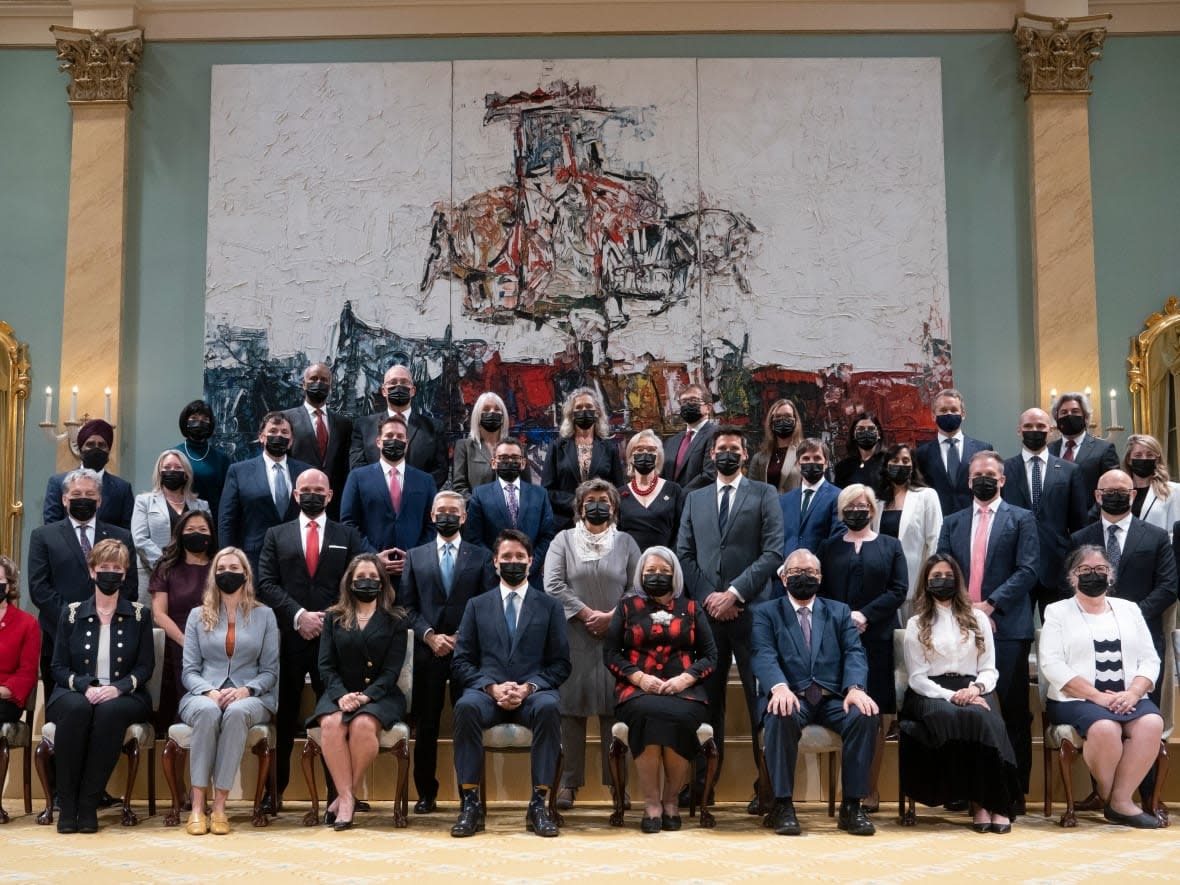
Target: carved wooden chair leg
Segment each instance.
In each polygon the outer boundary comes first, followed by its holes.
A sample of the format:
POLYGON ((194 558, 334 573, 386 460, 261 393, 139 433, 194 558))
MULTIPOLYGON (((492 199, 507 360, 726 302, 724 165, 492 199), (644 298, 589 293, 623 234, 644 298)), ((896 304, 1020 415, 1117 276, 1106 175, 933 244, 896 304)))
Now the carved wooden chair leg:
POLYGON ((148 815, 153 817, 156 813, 156 791, 157 787, 155 770, 156 754, 154 740, 148 750, 148 815))
POLYGON ((36 818, 37 824, 48 825, 54 823, 53 804, 53 790, 50 784, 48 767, 53 757, 54 752, 53 745, 42 739, 38 744, 35 753, 35 761, 39 780, 45 799, 45 808, 36 818))
MULTIPOLYGON (((301 765, 307 788, 312 804, 311 810, 304 815, 303 820, 304 826, 315 826, 320 823, 319 804, 314 762, 321 754, 321 750, 318 744, 309 737, 305 741, 301 756, 301 765)), ((278 801, 277 793, 272 793, 276 805, 278 801)))
MULTIPOLYGON (((773 805, 773 786, 770 780, 768 765, 765 757, 766 753, 765 746, 762 742, 762 731, 754 736, 754 742, 761 747, 757 755, 759 810, 763 815, 769 815, 773 805)), ((766 825, 770 821, 768 816, 762 822, 766 825)))
POLYGON ((627 745, 616 737, 612 737, 608 755, 608 764, 613 794, 613 810, 609 817, 609 825, 617 827, 622 826, 624 822, 624 792, 626 788, 626 761, 627 745))
POLYGON ((122 802, 121 817, 121 825, 129 827, 137 825, 138 819, 131 807, 131 798, 138 771, 140 758, 140 751, 138 741, 133 740, 124 745, 123 752, 128 757, 127 778, 122 802))
POLYGON ((1170 827, 1170 818, 1169 811, 1162 798, 1164 785, 1169 769, 1169 759, 1166 740, 1161 742, 1160 750, 1157 758, 1155 783, 1153 789, 1151 800, 1151 808, 1149 812, 1154 814, 1159 820, 1162 827, 1170 827))
POLYGON ((710 829, 716 827, 716 821, 707 804, 707 798, 713 791, 716 778, 719 758, 718 748, 714 739, 710 738, 702 747, 706 760, 706 767, 705 788, 700 811, 700 827, 710 829))
POLYGON ((269 818, 262 810, 262 799, 269 780, 271 761, 271 752, 268 740, 262 740, 254 745, 252 752, 258 759, 258 770, 252 812, 252 823, 254 827, 266 827, 269 823, 269 818))
POLYGON ((1064 740, 1061 745, 1059 756, 1060 766, 1066 800, 1066 809, 1059 822, 1060 827, 1072 828, 1077 826, 1077 822, 1074 803, 1072 779, 1072 772, 1073 762, 1077 755, 1077 750, 1070 741, 1064 740))
POLYGON ((1043 806, 1043 814, 1047 818, 1052 816, 1053 794, 1052 761, 1053 750, 1046 744, 1043 744, 1043 779, 1044 783, 1043 806))
POLYGON ((408 824, 408 788, 410 755, 409 750, 409 740, 402 740, 394 749, 394 755, 397 761, 397 783, 393 818, 394 828, 406 828, 408 824))
POLYGON ((5 783, 10 761, 10 750, 7 740, 0 740, 0 824, 7 824, 10 819, 8 813, 4 810, 3 805, 2 787, 5 783))
POLYGON ((165 779, 170 791, 172 803, 170 812, 163 818, 163 825, 167 827, 174 827, 179 824, 181 803, 179 787, 177 781, 177 758, 179 754, 179 747, 172 738, 166 740, 162 755, 162 766, 165 779))
POLYGON ((25 814, 31 814, 32 810, 31 769, 33 750, 31 744, 25 748, 23 756, 23 795, 25 814))

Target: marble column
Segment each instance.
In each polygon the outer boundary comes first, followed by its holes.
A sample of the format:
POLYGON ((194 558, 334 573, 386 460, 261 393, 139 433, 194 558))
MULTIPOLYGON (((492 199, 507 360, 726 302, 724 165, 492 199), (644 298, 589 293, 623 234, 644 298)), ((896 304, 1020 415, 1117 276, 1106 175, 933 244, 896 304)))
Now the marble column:
MULTIPOLYGON (((111 389, 111 422, 118 425, 124 280, 125 204, 130 96, 143 49, 143 29, 132 27, 107 30, 53 27, 61 70, 70 76, 67 92, 73 115, 59 401, 62 423, 68 418, 73 387, 78 387, 78 416, 104 417, 107 409, 105 391, 111 389)), ((79 461, 64 444, 58 451, 58 470, 76 467, 79 461)), ((118 435, 110 466, 117 468, 118 435)))

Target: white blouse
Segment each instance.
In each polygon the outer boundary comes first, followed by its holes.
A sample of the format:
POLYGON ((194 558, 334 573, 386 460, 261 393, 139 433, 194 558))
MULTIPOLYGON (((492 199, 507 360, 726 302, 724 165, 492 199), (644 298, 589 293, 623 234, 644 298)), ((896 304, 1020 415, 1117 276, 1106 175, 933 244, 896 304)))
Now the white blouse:
POLYGON ((936 684, 931 677, 953 673, 976 676, 973 681, 981 683, 985 694, 994 690, 998 676, 995 664, 995 648, 990 626, 985 615, 977 610, 973 612, 983 634, 984 648, 982 652, 977 651, 973 634, 963 637, 949 607, 936 606, 931 632, 931 649, 927 650, 919 640, 918 616, 911 617, 907 622, 904 640, 904 656, 911 689, 922 696, 949 700, 955 693, 936 684))

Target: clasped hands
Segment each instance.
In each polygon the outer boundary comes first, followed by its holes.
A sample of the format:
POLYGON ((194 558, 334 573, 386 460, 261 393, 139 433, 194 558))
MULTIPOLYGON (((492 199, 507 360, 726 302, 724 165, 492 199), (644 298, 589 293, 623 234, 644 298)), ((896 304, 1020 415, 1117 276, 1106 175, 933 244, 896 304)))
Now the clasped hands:
POLYGON ((647 694, 660 695, 676 695, 692 686, 696 680, 690 673, 683 673, 675 677, 665 680, 651 674, 643 674, 635 685, 647 694))
POLYGON ((250 697, 250 693, 248 687, 242 687, 229 687, 211 690, 205 693, 205 696, 216 702, 219 708, 223 710, 236 701, 250 697))
POLYGON ((85 690, 85 694, 86 700, 93 705, 97 705, 115 698, 119 696, 120 692, 114 685, 106 685, 104 686, 91 686, 85 690))
POLYGON ((324 612, 317 612, 305 611, 299 614, 297 628, 299 633, 302 638, 309 640, 317 638, 321 633, 323 625, 324 616, 324 612))
POLYGON ((595 610, 587 606, 581 612, 581 621, 589 634, 595 638, 602 638, 605 634, 614 613, 606 611, 595 610))
POLYGON ((383 564, 387 573, 395 576, 399 576, 403 573, 405 566, 405 551, 395 547, 378 552, 378 558, 383 564))
POLYGON ((351 692, 342 696, 338 701, 338 705, 343 712, 350 713, 354 712, 366 704, 370 702, 370 698, 362 692, 351 692))
POLYGON ((991 709, 989 705, 982 695, 983 694, 978 685, 973 683, 962 689, 956 691, 950 698, 950 702, 959 706, 977 705, 987 709, 991 709))
POLYGON ((442 657, 452 653, 455 647, 456 641, 456 634, 442 634, 432 631, 426 635, 424 640, 435 656, 442 657))
MULTIPOLYGON (((798 697, 785 683, 772 688, 767 709, 772 715, 785 716, 792 715, 800 709, 800 702, 798 697)), ((863 716, 877 715, 879 711, 878 704, 861 689, 855 688, 847 692, 844 698, 843 709, 847 714, 854 706, 863 716)))
POLYGON ((1119 692, 1105 691, 1096 702, 1114 712, 1120 714, 1133 712, 1137 703, 1142 699, 1142 696, 1130 688, 1119 692))
POLYGON ((726 622, 736 619, 741 614, 741 601, 735 593, 725 590, 712 592, 704 599, 704 606, 708 615, 718 621, 726 622))
POLYGON ((498 707, 507 710, 517 709, 532 692, 532 688, 526 683, 509 682, 487 685, 483 691, 492 697, 498 707))

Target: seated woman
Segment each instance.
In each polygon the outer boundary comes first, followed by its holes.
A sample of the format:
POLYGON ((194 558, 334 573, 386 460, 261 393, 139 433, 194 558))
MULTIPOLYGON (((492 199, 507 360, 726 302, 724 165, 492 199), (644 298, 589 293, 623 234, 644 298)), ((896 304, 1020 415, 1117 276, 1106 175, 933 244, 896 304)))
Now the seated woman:
POLYGON ((716 667, 716 650, 705 611, 684 594, 683 572, 674 552, 665 547, 651 547, 641 554, 634 578, 635 592, 622 598, 615 609, 604 640, 603 653, 605 664, 617 680, 615 717, 629 726, 628 743, 636 764, 646 812, 640 827, 644 833, 681 829, 678 807, 679 792, 688 782, 691 761, 700 753, 696 730, 707 717, 706 696, 702 682, 716 667), (665 779, 661 790, 660 782, 661 768, 665 779))
POLYGON ((36 618, 19 608, 20 593, 17 566, 8 556, 0 556, 0 723, 11 723, 19 720, 29 699, 33 694, 37 680, 41 642, 41 634, 36 618))
POLYGON ((972 607, 958 563, 947 554, 934 554, 921 569, 914 604, 916 614, 907 621, 904 648, 908 687, 900 714, 900 779, 905 794, 930 807, 965 799, 973 803, 975 832, 1008 834, 1020 787, 1015 757, 994 692, 997 679, 994 642, 987 616, 972 607))
POLYGON ((352 828, 358 790, 368 768, 377 755, 379 732, 406 718, 406 700, 397 683, 405 659, 409 622, 404 609, 395 605, 394 590, 377 555, 362 554, 354 558, 341 581, 340 600, 326 612, 320 640, 319 667, 324 689, 308 725, 322 728, 321 750, 339 795, 329 806, 324 820, 338 831, 352 828))
POLYGON ((214 556, 201 605, 188 615, 185 632, 182 679, 186 692, 179 704, 180 720, 193 728, 190 753, 190 781, 193 786, 192 813, 186 828, 190 835, 229 834, 226 801, 237 774, 250 728, 271 720, 277 708, 277 684, 279 665, 279 632, 273 612, 256 600, 249 560, 239 548, 227 547, 214 556), (204 814, 206 792, 211 783, 214 793, 209 821, 204 814))
POLYGON ((1047 606, 1038 651, 1039 669, 1048 686, 1046 713, 1052 723, 1074 726, 1085 738, 1082 754, 1105 802, 1104 816, 1108 821, 1136 828, 1157 829, 1161 821, 1135 804, 1131 795, 1157 760, 1164 721, 1157 706, 1147 698, 1159 674, 1160 662, 1144 619, 1135 602, 1107 596, 1114 574, 1103 548, 1085 544, 1069 555, 1064 567, 1075 596, 1047 606))
POLYGON ((94 596, 64 607, 56 633, 52 663, 54 688, 46 710, 46 720, 56 724, 55 761, 59 815, 57 827, 59 833, 93 833, 98 831, 97 810, 107 782, 118 760, 127 726, 151 719, 151 704, 147 689, 155 661, 151 613, 146 606, 119 597, 120 588, 131 563, 126 545, 115 539, 104 539, 93 546, 87 562, 95 590, 94 596))

